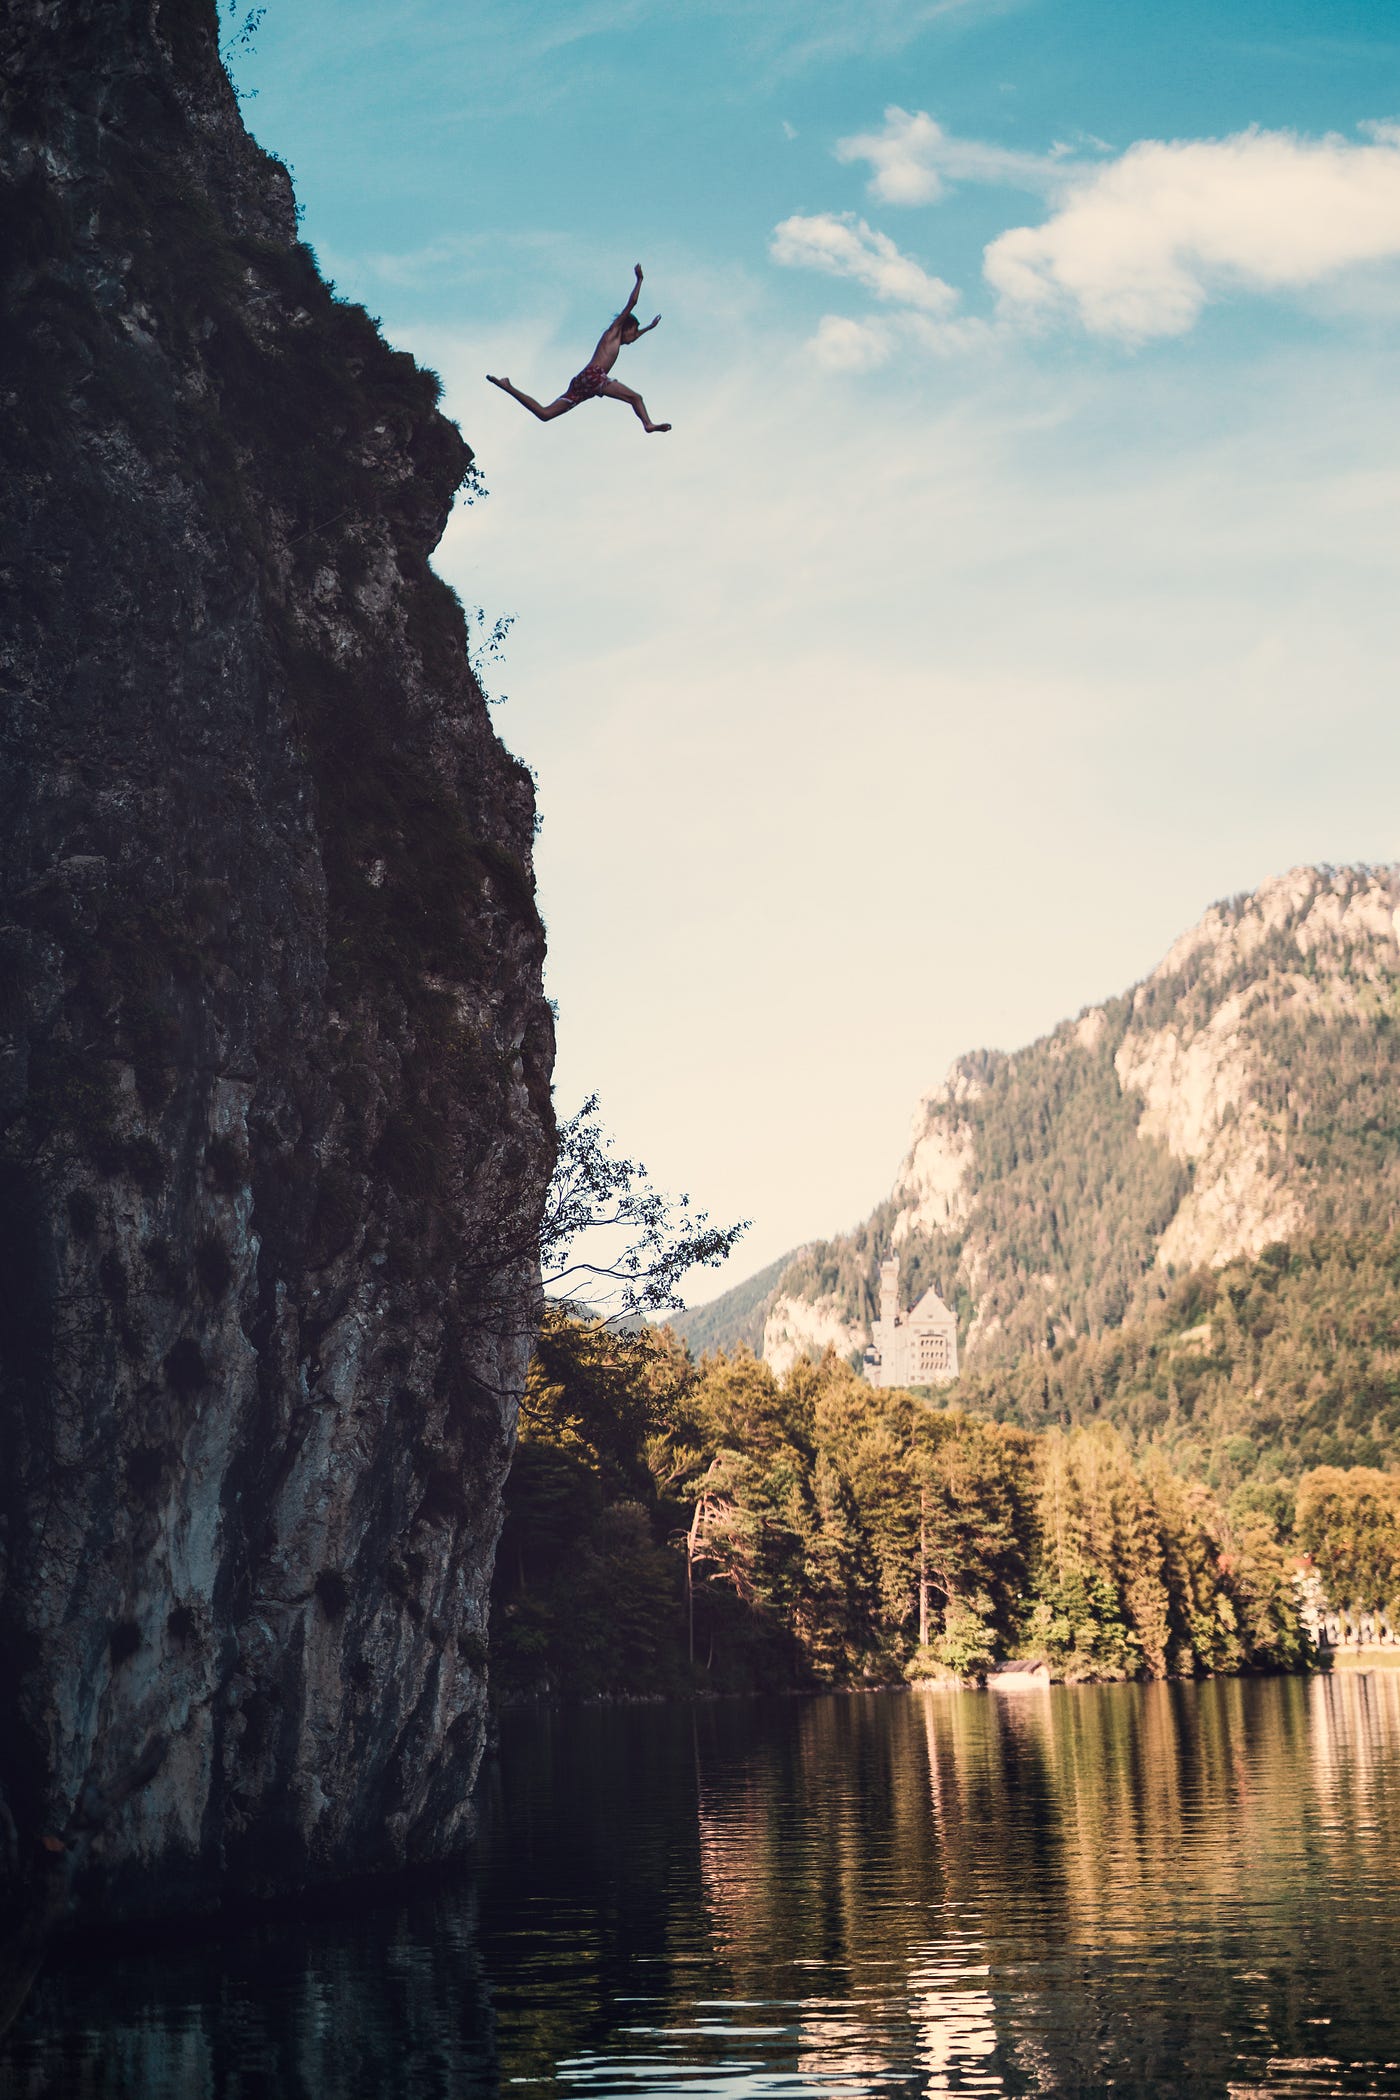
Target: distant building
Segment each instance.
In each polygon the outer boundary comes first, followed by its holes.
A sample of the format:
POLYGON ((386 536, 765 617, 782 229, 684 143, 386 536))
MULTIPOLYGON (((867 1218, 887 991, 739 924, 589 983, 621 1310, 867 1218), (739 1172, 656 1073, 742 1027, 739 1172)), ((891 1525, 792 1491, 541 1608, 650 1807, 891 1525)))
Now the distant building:
POLYGON ((1300 1621, 1316 1647, 1322 1651, 1400 1645, 1400 1637, 1384 1609, 1335 1608, 1325 1593, 1322 1580, 1310 1554, 1303 1554, 1292 1561, 1292 1577, 1299 1606, 1300 1621))
POLYGON ((880 1313, 872 1327, 872 1340, 865 1353, 864 1372, 868 1381, 879 1388, 945 1384, 958 1378, 957 1320, 935 1290, 931 1288, 907 1315, 898 1310, 899 1257, 891 1256, 881 1264, 880 1313))

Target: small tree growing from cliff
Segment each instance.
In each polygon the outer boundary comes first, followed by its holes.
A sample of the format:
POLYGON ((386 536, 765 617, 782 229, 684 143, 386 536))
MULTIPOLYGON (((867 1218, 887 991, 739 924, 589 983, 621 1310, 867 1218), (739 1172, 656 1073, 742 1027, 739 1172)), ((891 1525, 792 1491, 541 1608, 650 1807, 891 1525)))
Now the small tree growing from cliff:
POLYGON ((474 676, 488 706, 502 705, 509 697, 506 693, 494 694, 488 689, 487 674, 504 660, 506 639, 515 623, 515 615, 500 615, 491 623, 484 607, 463 606, 468 632, 468 654, 474 676))
POLYGON ((240 86, 231 71, 234 59, 252 52, 260 26, 267 11, 266 6, 245 6, 244 0, 226 0, 222 12, 226 26, 221 25, 220 39, 222 59, 237 98, 241 101, 255 99, 259 90, 240 86))
POLYGON ((541 1279, 547 1292, 557 1297, 582 1296, 607 1324, 644 1318, 651 1312, 683 1308, 678 1283, 693 1266, 717 1266, 728 1256, 750 1221, 712 1227, 706 1212, 692 1210, 689 1196, 670 1197, 653 1188, 644 1164, 618 1155, 602 1126, 596 1093, 560 1128, 558 1155, 540 1234, 541 1279))

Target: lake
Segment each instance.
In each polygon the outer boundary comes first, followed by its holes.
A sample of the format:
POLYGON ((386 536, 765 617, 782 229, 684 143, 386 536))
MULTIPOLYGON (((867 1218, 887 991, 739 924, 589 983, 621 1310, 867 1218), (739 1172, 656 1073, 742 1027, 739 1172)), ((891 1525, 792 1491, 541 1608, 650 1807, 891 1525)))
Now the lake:
POLYGON ((222 1939, 69 1960, 46 1974, 0 2062, 0 2095, 86 2100, 335 2100, 356 2094, 434 2100, 491 2094, 740 2096, 983 2093, 1247 2095, 1400 2094, 1400 1673, 1319 1678, 972 1693, 922 1693, 509 1714, 482 1788, 484 1837, 474 1874, 376 1907, 237 1929, 222 1939))

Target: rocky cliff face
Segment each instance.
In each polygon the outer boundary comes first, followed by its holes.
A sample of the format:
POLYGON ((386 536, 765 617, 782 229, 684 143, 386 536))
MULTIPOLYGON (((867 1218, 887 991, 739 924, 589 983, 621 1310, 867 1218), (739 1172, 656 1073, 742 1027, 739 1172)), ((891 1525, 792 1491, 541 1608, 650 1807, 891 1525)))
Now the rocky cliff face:
POLYGON ((1400 1043, 1400 942, 1396 941, 1400 869, 1299 869, 1208 912, 1140 986, 1013 1055, 982 1051, 959 1060, 944 1083, 922 1101, 890 1198, 855 1236, 816 1247, 783 1276, 763 1351, 781 1370, 802 1350, 857 1348, 868 1332, 878 1258, 892 1246, 901 1252, 907 1302, 933 1281, 956 1306, 972 1362, 1110 1328, 1160 1295, 1168 1278, 1199 1265, 1216 1266, 1317 1229, 1355 1230, 1393 1225, 1400 1202, 1400 1043))
POLYGON ((779 1292, 765 1316, 762 1337, 762 1355, 777 1377, 785 1378, 795 1363, 805 1357, 820 1358, 829 1347, 848 1361, 862 1356, 869 1337, 869 1321, 853 1316, 845 1296, 840 1291, 822 1292, 811 1298, 798 1290, 779 1292))
POLYGON ((427 566, 471 454, 435 408, 437 384, 325 287, 298 236, 288 175, 248 138, 218 60, 214 0, 11 0, 1 29, 0 298, 5 737, 0 762, 0 986, 0 1843, 8 1891, 76 1865, 91 1908, 135 1913, 443 1856, 462 1840, 484 1728, 485 1613, 500 1498, 536 1313, 534 1236, 552 1155, 551 1035, 531 874, 532 782, 492 735, 454 597, 427 566))

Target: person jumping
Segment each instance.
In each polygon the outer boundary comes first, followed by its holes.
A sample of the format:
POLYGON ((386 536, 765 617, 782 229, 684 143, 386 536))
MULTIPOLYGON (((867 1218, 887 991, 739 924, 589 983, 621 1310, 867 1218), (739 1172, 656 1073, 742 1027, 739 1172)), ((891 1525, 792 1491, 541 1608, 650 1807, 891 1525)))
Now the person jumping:
POLYGON ((509 378, 486 375, 490 383, 504 390, 541 420, 550 421, 600 394, 630 404, 649 435, 671 430, 670 423, 653 423, 641 395, 609 376, 622 346, 633 343, 660 324, 659 314, 644 328, 637 322, 634 311, 643 280, 641 264, 635 266, 635 283, 625 306, 601 336, 587 366, 572 378, 563 394, 545 406, 512 384, 509 378))

